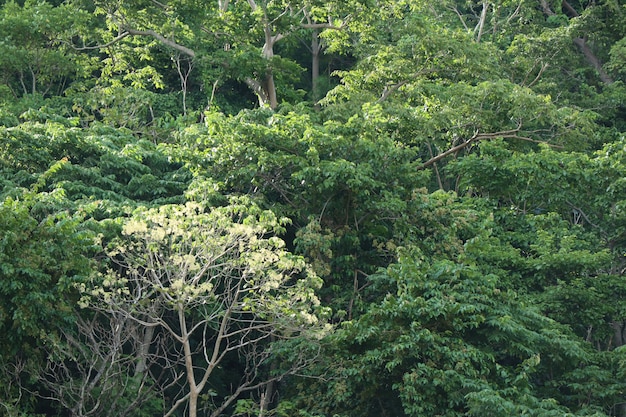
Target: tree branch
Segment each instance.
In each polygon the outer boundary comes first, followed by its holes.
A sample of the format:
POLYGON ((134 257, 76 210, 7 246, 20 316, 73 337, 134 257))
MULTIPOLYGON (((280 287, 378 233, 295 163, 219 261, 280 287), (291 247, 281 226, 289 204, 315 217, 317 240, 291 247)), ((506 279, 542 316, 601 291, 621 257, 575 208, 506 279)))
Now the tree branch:
MULTIPOLYGON (((611 84, 615 81, 604 70, 600 61, 587 43, 584 37, 578 37, 573 39, 573 42, 579 49, 584 56, 588 63, 596 69, 602 82, 606 84, 611 84)), ((578 12, 569 4, 567 0, 562 0, 561 6, 570 18, 575 18, 580 16, 578 12)), ((544 13, 548 16, 553 16, 556 14, 550 7, 547 0, 541 0, 541 6, 544 13)))
MULTIPOLYGON (((526 86, 529 88, 533 86, 541 77, 543 73, 549 66, 549 64, 547 63, 542 63, 538 73, 532 82, 531 82, 526 86)), ((525 79, 521 86, 524 86, 526 80, 525 79)), ((534 65, 533 68, 534 70, 534 65)))
POLYGON ((385 86, 382 93, 381 97, 376 101, 379 103, 385 101, 390 95, 401 87, 409 82, 408 80, 404 80, 390 86, 385 86))
POLYGON ((594 68, 598 73, 601 80, 606 84, 612 84, 614 81, 604 70, 600 61, 591 49, 584 38, 580 37, 573 40, 574 44, 578 47, 587 60, 594 68))
POLYGON ((463 26, 466 31, 468 31, 470 30, 465 21, 465 20, 461 14, 456 6, 450 6, 446 8, 453 11, 454 11, 456 15, 457 15, 463 26))
POLYGON ((195 57, 195 52, 191 49, 179 44, 172 40, 167 38, 153 30, 144 30, 144 31, 127 28, 124 28, 129 35, 140 36, 148 36, 152 37, 157 40, 163 44, 191 57, 195 57))
POLYGON ((306 29, 324 29, 339 30, 343 30, 345 27, 345 22, 341 22, 343 23, 339 26, 337 26, 331 23, 302 23, 301 22, 300 27, 306 29))
POLYGON ((434 164, 442 159, 467 147, 473 143, 484 139, 507 138, 519 139, 536 143, 543 143, 549 146, 558 147, 558 145, 552 145, 545 142, 517 135, 521 128, 521 124, 515 129, 491 133, 479 133, 476 131, 472 137, 466 141, 458 145, 451 148, 444 152, 433 157, 417 168, 418 170, 422 170, 434 164))
POLYGON ((476 33, 477 31, 476 42, 480 42, 483 34, 485 21, 486 21, 487 14, 488 4, 487 0, 483 0, 482 10, 481 13, 479 21, 474 31, 476 33))
POLYGON ((579 17, 579 13, 569 4, 567 0, 562 0, 562 8, 565 9, 570 17, 579 17))
POLYGON ((268 95, 264 89, 260 82, 250 77, 246 77, 244 81, 248 87, 254 91, 257 96, 259 100, 259 104, 262 106, 269 103, 269 99, 268 95))
POLYGON ((86 50, 91 50, 102 49, 106 48, 110 46, 131 35, 128 31, 126 31, 121 33, 115 38, 109 42, 105 43, 107 44, 92 46, 87 46, 77 47, 70 42, 65 42, 67 43, 75 50, 81 51, 86 50))
POLYGON ((67 42, 73 49, 78 51, 89 50, 104 49, 116 43, 129 36, 145 36, 152 37, 161 43, 193 58, 196 54, 193 50, 175 42, 152 30, 144 30, 144 31, 123 27, 124 30, 115 38, 105 44, 92 46, 86 46, 78 47, 68 42, 67 42))

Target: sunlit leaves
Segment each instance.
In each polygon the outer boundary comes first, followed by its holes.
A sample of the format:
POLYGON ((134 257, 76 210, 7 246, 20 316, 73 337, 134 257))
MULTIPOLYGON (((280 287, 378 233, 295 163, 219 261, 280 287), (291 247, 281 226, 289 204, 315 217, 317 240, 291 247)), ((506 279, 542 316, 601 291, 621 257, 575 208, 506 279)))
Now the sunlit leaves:
POLYGON ((303 259, 292 255, 284 250, 282 241, 276 237, 263 238, 263 236, 280 230, 286 220, 276 218, 273 213, 247 209, 243 204, 212 209, 207 212, 197 204, 163 206, 153 210, 140 209, 124 224, 122 232, 124 237, 110 244, 109 257, 121 260, 120 266, 129 270, 117 279, 115 269, 110 272, 95 293, 85 288, 87 299, 99 295, 110 301, 123 296, 130 299, 114 301, 122 304, 139 302, 143 296, 156 297, 177 310, 192 313, 195 306, 216 302, 228 307, 230 314, 249 311, 266 317, 270 315, 287 316, 282 321, 303 319, 311 325, 316 321, 305 306, 311 302, 315 307, 319 304, 313 292, 320 284, 319 279, 307 272, 303 259), (130 286, 132 292, 117 293, 119 286, 130 286), (107 288, 111 288, 115 293, 108 295, 107 288))

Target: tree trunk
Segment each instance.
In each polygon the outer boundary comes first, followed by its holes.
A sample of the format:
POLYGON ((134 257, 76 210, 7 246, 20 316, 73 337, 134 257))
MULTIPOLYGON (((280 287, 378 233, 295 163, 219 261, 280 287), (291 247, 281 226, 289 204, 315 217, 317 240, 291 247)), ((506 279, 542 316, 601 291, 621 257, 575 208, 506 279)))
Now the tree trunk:
POLYGON ((580 50, 586 59, 588 63, 592 65, 597 71, 602 82, 606 84, 610 84, 614 82, 614 81, 604 70, 600 61, 597 57, 593 52, 586 42, 585 38, 575 38, 573 41, 574 43, 580 50))
POLYGON ((487 0, 483 1, 481 16, 477 26, 475 32, 477 32, 476 42, 480 43, 484 30, 484 25, 486 20, 488 7, 489 5, 487 0))
POLYGON ((201 388, 197 386, 194 371, 192 353, 189 339, 189 335, 186 323, 186 319, 183 305, 179 305, 177 309, 178 311, 179 324, 180 328, 180 340, 183 346, 185 369, 188 385, 189 383, 189 417, 197 417, 197 401, 201 388))
POLYGON ((190 390, 189 403, 189 417, 197 417, 197 412, 198 392, 195 390, 190 390))
POLYGON ((272 69, 270 67, 266 74, 265 87, 269 103, 270 108, 273 110, 278 107, 277 95, 275 83, 272 69))
POLYGON ((267 23, 264 29, 265 41, 263 48, 262 55, 267 61, 268 66, 265 73, 265 78, 263 84, 263 88, 268 101, 268 103, 271 109, 275 109, 278 105, 275 81, 274 82, 273 70, 271 67, 271 61, 274 56, 273 47, 278 40, 282 39, 283 35, 279 34, 273 36, 271 30, 269 23, 267 23))
MULTIPOLYGON (((265 392, 262 394, 260 402, 260 409, 258 417, 264 417, 267 410, 269 410, 271 403, 274 391, 274 387, 275 381, 271 380, 267 385, 265 392)), ((275 369, 275 366, 273 364, 272 369, 275 369)))
MULTIPOLYGON (((258 417, 264 417, 266 411, 270 408, 274 394, 276 381, 272 378, 267 384, 264 392, 261 397, 260 404, 260 409, 258 417)), ((270 378, 275 371, 276 371, 277 367, 276 362, 272 360, 270 367, 270 378)), ((276 340, 273 334, 270 339, 273 344, 276 340)))
POLYGON ((154 326, 146 327, 140 342, 141 344, 137 350, 137 362, 135 370, 135 376, 139 375, 143 373, 147 370, 147 357, 149 353, 150 346, 152 342, 154 336, 155 328, 154 326))
POLYGON ((312 35, 311 50, 312 54, 311 69, 312 75, 311 79, 312 83, 312 99, 316 106, 320 97, 319 74, 320 61, 321 45, 319 37, 319 30, 314 30, 312 35))
POLYGON ((269 103, 269 98, 266 90, 262 84, 257 80, 253 78, 249 77, 245 79, 245 82, 248 86, 257 96, 260 106, 262 107, 269 103))

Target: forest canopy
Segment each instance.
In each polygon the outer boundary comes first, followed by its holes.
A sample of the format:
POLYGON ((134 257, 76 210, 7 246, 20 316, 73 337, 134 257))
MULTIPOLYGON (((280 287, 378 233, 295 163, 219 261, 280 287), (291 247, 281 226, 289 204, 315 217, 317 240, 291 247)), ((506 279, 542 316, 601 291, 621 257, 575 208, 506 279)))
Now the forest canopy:
POLYGON ((565 416, 626 417, 626 3, 622 0, 210 0, 12 0, 0 3, 0 415, 10 417, 240 417, 565 416))

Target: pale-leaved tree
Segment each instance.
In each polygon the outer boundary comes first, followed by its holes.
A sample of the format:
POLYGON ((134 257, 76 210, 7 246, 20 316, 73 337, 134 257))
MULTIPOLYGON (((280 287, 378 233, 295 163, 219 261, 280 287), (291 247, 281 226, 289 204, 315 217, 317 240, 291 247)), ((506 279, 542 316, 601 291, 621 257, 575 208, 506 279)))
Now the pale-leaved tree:
POLYGON ((113 317, 125 316, 137 325, 127 327, 137 334, 143 335, 143 343, 129 343, 135 362, 135 373, 152 374, 154 387, 163 386, 164 416, 169 416, 185 407, 189 417, 195 417, 201 407, 208 410, 207 415, 218 416, 245 392, 265 392, 279 379, 305 365, 314 358, 294 351, 289 366, 271 366, 274 343, 297 336, 316 340, 329 329, 319 319, 321 308, 314 292, 321 282, 307 267, 303 259, 285 250, 283 241, 275 236, 285 223, 268 212, 242 204, 210 209, 189 203, 185 205, 169 205, 154 209, 139 209, 124 223, 122 237, 109 246, 110 269, 95 280, 93 287, 82 287, 84 306, 113 317), (215 375, 225 358, 237 362, 229 371, 237 374, 238 383, 228 387, 216 387, 215 375), (230 391, 225 395, 214 395, 217 389, 230 391), (155 378, 165 370, 169 375, 155 378))

